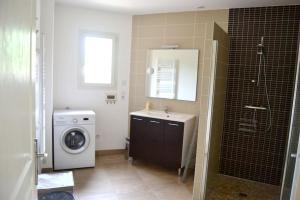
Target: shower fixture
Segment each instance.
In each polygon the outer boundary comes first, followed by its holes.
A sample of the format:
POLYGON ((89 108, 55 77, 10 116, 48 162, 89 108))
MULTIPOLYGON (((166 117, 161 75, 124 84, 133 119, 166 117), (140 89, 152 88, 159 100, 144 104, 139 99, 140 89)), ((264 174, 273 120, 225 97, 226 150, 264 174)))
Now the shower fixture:
POLYGON ((257 110, 267 110, 267 108, 261 106, 257 107, 259 106, 245 106, 245 108, 257 110))
POLYGON ((257 87, 259 86, 261 73, 261 68, 263 68, 264 84, 264 88, 266 96, 268 107, 267 107, 269 122, 268 126, 266 130, 267 131, 269 131, 272 125, 272 115, 270 103, 268 91, 267 80, 266 75, 267 77, 266 70, 266 65, 264 49, 264 36, 262 36, 261 39, 260 43, 256 46, 258 47, 257 53, 259 56, 259 67, 258 76, 257 87))
POLYGON ((261 41, 257 46, 257 53, 258 55, 262 55, 263 54, 264 44, 263 45, 264 41, 264 37, 262 35, 261 40, 261 41))
POLYGON ((242 130, 246 132, 254 132, 257 130, 255 129, 245 129, 245 127, 241 127, 247 125, 248 127, 252 127, 256 128, 256 123, 252 123, 257 121, 256 117, 257 113, 257 109, 262 111, 266 110, 268 113, 268 122, 269 120, 268 126, 265 131, 269 131, 272 125, 272 116, 270 103, 268 90, 267 83, 266 65, 264 47, 264 39, 263 35, 260 39, 260 43, 257 46, 257 54, 259 57, 258 69, 257 80, 251 80, 252 83, 256 83, 256 87, 259 87, 260 85, 261 80, 260 79, 263 74, 263 87, 266 96, 267 102, 267 107, 261 106, 263 105, 258 106, 252 105, 248 105, 244 106, 245 108, 254 110, 253 112, 253 116, 249 124, 245 124, 245 119, 241 118, 240 124, 240 130, 242 130))
POLYGON ((257 86, 259 86, 261 73, 261 63, 262 59, 261 61, 263 55, 264 43, 263 45, 264 41, 264 37, 262 35, 260 43, 257 45, 257 55, 259 55, 259 69, 257 77, 257 86))

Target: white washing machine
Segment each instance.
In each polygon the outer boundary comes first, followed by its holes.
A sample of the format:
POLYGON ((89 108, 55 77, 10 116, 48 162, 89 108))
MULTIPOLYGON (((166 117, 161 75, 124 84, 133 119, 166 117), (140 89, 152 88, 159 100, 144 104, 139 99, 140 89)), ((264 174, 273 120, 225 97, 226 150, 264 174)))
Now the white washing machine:
POLYGON ((53 118, 53 156, 54 170, 58 170, 78 168, 95 167, 95 114, 93 111, 83 110, 58 110, 54 111, 53 118))

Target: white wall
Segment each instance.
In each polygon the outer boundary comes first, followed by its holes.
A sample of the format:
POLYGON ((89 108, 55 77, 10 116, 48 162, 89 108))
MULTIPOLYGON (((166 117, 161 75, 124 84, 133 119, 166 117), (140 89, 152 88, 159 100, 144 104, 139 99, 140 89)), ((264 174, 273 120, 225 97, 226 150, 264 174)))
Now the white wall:
POLYGON ((124 148, 125 142, 125 138, 128 134, 128 103, 130 59, 132 20, 132 16, 106 12, 73 7, 57 4, 55 11, 55 25, 54 48, 54 109, 59 109, 69 107, 72 109, 93 109, 96 113, 96 134, 99 134, 96 138, 96 146, 97 150, 115 149, 120 149, 124 148), (117 89, 110 89, 81 88, 78 86, 79 40, 79 30, 87 30, 114 33, 118 35, 117 70, 117 89), (118 100, 116 104, 106 104, 105 99, 105 92, 114 91, 118 93, 118 100), (125 98, 121 99, 121 94, 125 94, 125 98))
POLYGON ((40 25, 41 31, 44 35, 44 54, 45 76, 45 135, 45 149, 49 156, 45 160, 43 164, 43 168, 52 168, 52 122, 53 100, 53 51, 54 29, 54 14, 55 4, 54 0, 41 0, 41 5, 40 9, 41 15, 40 25))

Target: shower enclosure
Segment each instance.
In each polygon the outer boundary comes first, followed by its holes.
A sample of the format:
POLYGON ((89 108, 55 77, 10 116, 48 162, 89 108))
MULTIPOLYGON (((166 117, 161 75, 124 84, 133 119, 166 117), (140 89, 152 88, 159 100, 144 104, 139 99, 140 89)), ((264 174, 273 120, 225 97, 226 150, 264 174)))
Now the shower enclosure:
POLYGON ((240 199, 273 200, 280 199, 285 200, 294 199, 297 190, 293 186, 298 180, 297 165, 300 165, 296 160, 300 128, 300 93, 298 85, 299 67, 298 54, 300 14, 300 6, 285 6, 281 7, 270 7, 231 9, 229 13, 228 37, 225 33, 214 35, 212 66, 213 72, 211 76, 213 80, 211 84, 206 139, 204 175, 202 193, 202 199, 210 200, 227 199, 233 200, 240 199), (222 41, 226 37, 230 38, 229 47, 222 41), (223 88, 219 79, 227 82, 223 88), (224 59, 226 52, 229 59, 224 59), (221 79, 219 73, 224 74, 221 79))
MULTIPOLYGON (((300 168, 299 158, 300 146, 299 148, 300 120, 300 64, 300 44, 299 42, 298 56, 298 60, 296 76, 295 85, 293 104, 290 127, 289 130, 289 137, 286 156, 285 162, 285 166, 282 184, 281 193, 281 200, 296 199, 297 187, 300 183, 299 174, 300 168)), ((299 38, 300 41, 300 35, 299 38)))

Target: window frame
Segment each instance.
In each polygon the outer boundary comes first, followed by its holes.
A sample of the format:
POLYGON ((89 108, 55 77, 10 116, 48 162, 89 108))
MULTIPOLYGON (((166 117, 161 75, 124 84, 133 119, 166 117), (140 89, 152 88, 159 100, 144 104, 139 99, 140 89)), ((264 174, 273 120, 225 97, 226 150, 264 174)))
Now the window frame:
POLYGON ((79 87, 84 88, 107 88, 111 89, 112 88, 116 88, 117 82, 117 62, 118 42, 118 35, 114 33, 110 33, 98 31, 80 30, 79 37, 79 62, 78 71, 79 87), (85 82, 84 71, 84 44, 84 40, 86 36, 97 37, 112 39, 112 44, 113 42, 112 49, 112 61, 111 78, 111 82, 110 84, 100 83, 87 83, 85 82))

